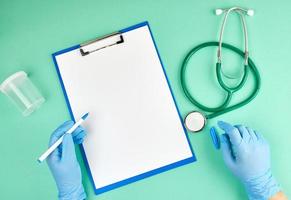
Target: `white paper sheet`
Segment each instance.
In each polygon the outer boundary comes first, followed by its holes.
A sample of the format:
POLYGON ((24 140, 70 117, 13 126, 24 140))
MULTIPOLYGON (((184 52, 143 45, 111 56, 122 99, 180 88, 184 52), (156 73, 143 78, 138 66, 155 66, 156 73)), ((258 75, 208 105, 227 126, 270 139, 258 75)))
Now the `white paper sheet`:
POLYGON ((82 57, 78 49, 56 56, 57 63, 74 117, 77 119, 85 113, 90 111, 90 115, 84 125, 89 132, 84 142, 83 146, 96 189, 101 188, 185 159, 193 157, 190 147, 188 142, 173 99, 148 27, 143 25, 142 27, 123 33, 124 43, 112 46, 82 57))

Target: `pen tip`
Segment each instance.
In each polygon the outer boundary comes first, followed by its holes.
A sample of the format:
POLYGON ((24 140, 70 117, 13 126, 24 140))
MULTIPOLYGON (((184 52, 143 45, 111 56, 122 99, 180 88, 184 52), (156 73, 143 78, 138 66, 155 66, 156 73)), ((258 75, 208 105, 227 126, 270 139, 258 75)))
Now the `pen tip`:
POLYGON ((83 121, 84 120, 88 117, 89 113, 86 113, 86 114, 82 116, 83 121))

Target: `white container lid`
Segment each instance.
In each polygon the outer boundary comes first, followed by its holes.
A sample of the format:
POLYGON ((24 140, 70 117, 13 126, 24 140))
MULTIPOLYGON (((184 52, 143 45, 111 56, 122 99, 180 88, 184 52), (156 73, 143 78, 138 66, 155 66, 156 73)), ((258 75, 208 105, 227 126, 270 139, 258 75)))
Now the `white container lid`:
POLYGON ((6 87, 8 85, 13 81, 18 78, 23 77, 27 77, 27 75, 24 71, 21 71, 17 72, 8 77, 6 80, 4 80, 0 86, 0 91, 3 91, 6 87))

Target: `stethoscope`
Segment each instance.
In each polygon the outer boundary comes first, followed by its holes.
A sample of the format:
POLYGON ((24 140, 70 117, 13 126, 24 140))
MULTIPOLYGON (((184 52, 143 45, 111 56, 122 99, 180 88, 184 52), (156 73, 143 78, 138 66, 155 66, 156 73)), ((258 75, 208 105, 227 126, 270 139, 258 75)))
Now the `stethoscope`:
POLYGON ((227 9, 216 9, 214 14, 219 15, 225 13, 221 29, 219 38, 219 42, 209 42, 203 43, 193 48, 187 55, 184 60, 182 64, 181 73, 181 85, 184 92, 189 101, 195 106, 204 111, 203 113, 199 111, 193 111, 188 114, 185 118, 184 123, 186 128, 190 131, 194 132, 198 132, 202 130, 205 126, 208 120, 226 113, 239 108, 247 104, 256 97, 260 88, 260 84, 261 82, 259 73, 253 61, 249 58, 248 43, 248 38, 246 24, 244 15, 253 16, 254 11, 250 9, 245 9, 238 7, 234 7, 227 9), (217 80, 221 88, 225 91, 226 95, 225 99, 219 106, 215 107, 208 107, 197 101, 197 99, 191 94, 185 77, 188 64, 189 61, 195 53, 203 48, 212 46, 218 46, 217 54, 216 73, 217 80), (237 78, 229 76, 224 73, 222 69, 222 48, 228 49, 243 57, 244 59, 244 66, 243 73, 238 84, 234 86, 230 86, 225 83, 224 78, 231 79, 237 79, 237 78), (222 43, 223 35, 225 27, 226 22, 229 15, 234 10, 240 17, 242 23, 244 36, 244 40, 245 50, 244 52, 237 48, 229 44, 222 43), (250 73, 251 73, 254 78, 254 86, 252 91, 249 96, 245 99, 234 105, 228 106, 230 104, 233 94, 240 90, 245 84, 250 73))

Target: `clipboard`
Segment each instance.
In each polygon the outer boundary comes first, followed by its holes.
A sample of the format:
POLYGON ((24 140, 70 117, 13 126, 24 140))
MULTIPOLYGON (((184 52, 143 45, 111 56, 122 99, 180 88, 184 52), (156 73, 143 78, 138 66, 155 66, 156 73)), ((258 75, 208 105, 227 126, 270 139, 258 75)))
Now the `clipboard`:
POLYGON ((80 145, 81 153, 96 195, 154 175, 196 161, 196 158, 191 146, 180 114, 154 40, 148 22, 144 22, 94 40, 62 50, 53 54, 53 59, 70 115, 73 121, 85 112, 90 112, 90 118, 83 125, 89 131, 82 145, 80 145))

